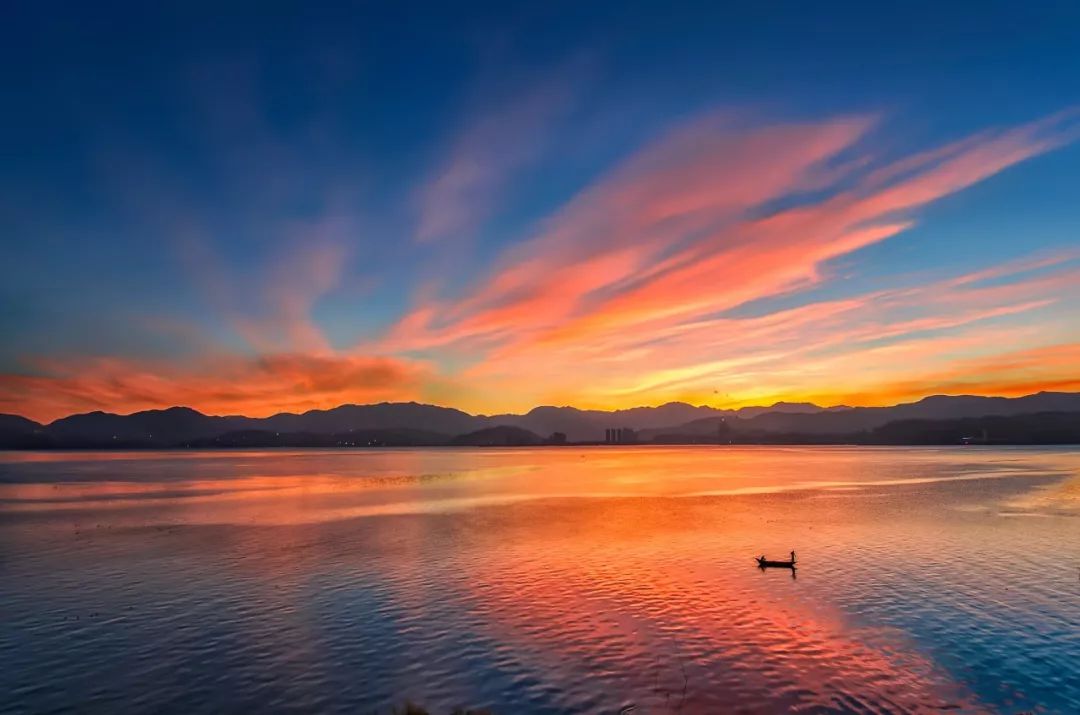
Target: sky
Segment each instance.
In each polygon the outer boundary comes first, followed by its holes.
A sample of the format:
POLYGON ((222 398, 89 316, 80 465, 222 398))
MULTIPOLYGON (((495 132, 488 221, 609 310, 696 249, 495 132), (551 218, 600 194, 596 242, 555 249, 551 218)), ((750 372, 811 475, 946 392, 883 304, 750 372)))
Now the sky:
POLYGON ((1080 5, 1073 3, 713 3, 32 3, 9 3, 0 35, 0 411, 46 420, 93 409, 120 412, 185 405, 213 414, 265 415, 355 403, 414 400, 491 414, 550 404, 609 409, 674 401, 732 407, 783 400, 856 405, 894 404, 933 394, 1015 395, 1080 388, 1080 5))

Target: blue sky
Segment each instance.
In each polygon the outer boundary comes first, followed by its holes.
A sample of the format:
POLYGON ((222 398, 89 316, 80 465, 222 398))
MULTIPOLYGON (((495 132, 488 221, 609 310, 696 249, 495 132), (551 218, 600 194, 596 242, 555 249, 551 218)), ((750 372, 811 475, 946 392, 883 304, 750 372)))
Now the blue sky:
MULTIPOLYGON (((1066 3, 832 4, 782 3, 731 8, 712 3, 384 4, 50 4, 16 2, 5 21, 0 226, 5 259, 0 270, 0 409, 48 417, 84 409, 137 409, 190 398, 207 411, 298 409, 368 399, 420 399, 494 411, 552 401, 607 406, 726 396, 738 402, 797 396, 873 401, 962 388, 952 377, 993 357, 991 331, 980 345, 971 331, 1026 326, 1014 348, 1054 352, 1039 364, 1054 366, 1077 342, 1075 295, 1051 280, 1006 298, 994 293, 975 318, 926 334, 910 332, 874 338, 921 347, 926 371, 899 357, 877 383, 845 387, 825 364, 800 378, 767 367, 794 343, 832 344, 827 325, 757 343, 763 362, 750 369, 719 343, 618 345, 592 327, 573 330, 570 353, 552 348, 549 332, 603 314, 613 298, 650 280, 650 268, 690 247, 704 257, 753 238, 700 233, 848 190, 861 191, 870 170, 961 140, 972 161, 1001 150, 977 175, 903 208, 906 229, 815 258, 816 268, 717 298, 699 310, 673 294, 669 320, 688 329, 707 318, 749 316, 844 299, 870 305, 869 292, 925 286, 996 267, 1018 285, 1074 270, 1080 223, 1080 154, 1073 111, 1080 100, 1080 7, 1066 3), (773 170, 750 154, 732 164, 722 160, 764 127, 806 127, 806 142, 855 121, 866 122, 819 161, 846 169, 809 193, 785 189, 733 212, 717 203, 693 230, 668 232, 658 248, 651 230, 601 238, 631 224, 592 217, 574 230, 583 252, 562 250, 548 234, 582 206, 605 206, 621 172, 643 178, 635 162, 676 170, 687 195, 710 185, 738 185, 739 172, 800 171, 779 158, 773 170), (495 320, 515 299, 559 284, 587 257, 611 278, 569 290, 574 301, 539 300, 504 325, 495 320), (993 149, 990 134, 1052 120, 1050 144, 993 149), (707 144, 724 135, 713 166, 688 164, 679 135, 707 144), (493 287, 536 259, 550 273, 500 293, 493 287), (958 340, 972 338, 945 363, 927 339, 958 340), (335 385, 312 387, 312 369, 342 373, 335 385), (255 373, 250 391, 223 389, 255 373), (536 375, 529 390, 517 385, 522 370, 536 375), (1049 261, 1033 273, 1017 269, 1029 261, 1049 261), (570 364, 582 377, 564 379, 570 364)), ((1069 385, 1065 367, 1008 374, 984 362, 972 390, 1011 392, 1029 387, 1069 385)), ((860 319, 881 327, 921 308, 891 303, 860 319)), ((653 312, 619 325, 656 337, 653 312)), ((704 294, 730 279, 719 269, 700 277, 704 294)), ((813 365, 830 356, 798 354, 813 365)))

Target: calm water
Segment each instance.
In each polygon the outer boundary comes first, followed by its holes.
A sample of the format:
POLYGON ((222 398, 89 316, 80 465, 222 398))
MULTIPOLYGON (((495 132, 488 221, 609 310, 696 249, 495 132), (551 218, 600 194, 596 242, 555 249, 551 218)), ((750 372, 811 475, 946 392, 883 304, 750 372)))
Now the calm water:
POLYGON ((722 448, 611 448, 559 449, 0 454, 0 710, 7 712, 207 712, 308 711, 383 712, 409 698, 440 714, 457 705, 492 708, 497 713, 615 712, 632 705, 634 713, 821 712, 1080 712, 1080 451, 1046 449, 722 448), (784 557, 793 547, 800 556, 798 572, 755 569, 752 556, 784 557))

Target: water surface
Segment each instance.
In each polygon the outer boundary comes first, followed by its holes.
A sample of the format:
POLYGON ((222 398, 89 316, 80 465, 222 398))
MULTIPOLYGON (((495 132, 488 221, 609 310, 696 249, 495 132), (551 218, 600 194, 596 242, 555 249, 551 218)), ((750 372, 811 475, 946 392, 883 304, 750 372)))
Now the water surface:
POLYGON ((1064 449, 914 448, 570 447, 541 449, 84 453, 0 453, 0 710, 7 712, 204 712, 303 711, 384 712, 408 697, 440 713, 462 704, 503 713, 632 712, 1080 712, 1080 452, 1064 449), (755 569, 752 556, 784 557, 792 548, 800 554, 798 572, 755 569))

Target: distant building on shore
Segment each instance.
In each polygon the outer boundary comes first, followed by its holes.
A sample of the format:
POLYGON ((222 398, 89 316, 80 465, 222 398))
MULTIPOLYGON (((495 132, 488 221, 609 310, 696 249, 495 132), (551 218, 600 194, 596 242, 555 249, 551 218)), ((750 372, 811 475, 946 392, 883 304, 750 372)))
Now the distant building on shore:
POLYGON ((989 437, 988 430, 984 428, 979 436, 967 436, 961 437, 961 444, 967 445, 976 444, 989 444, 989 437))
POLYGON ((609 428, 605 430, 605 443, 612 444, 632 444, 637 442, 637 435, 634 429, 627 428, 609 428))

